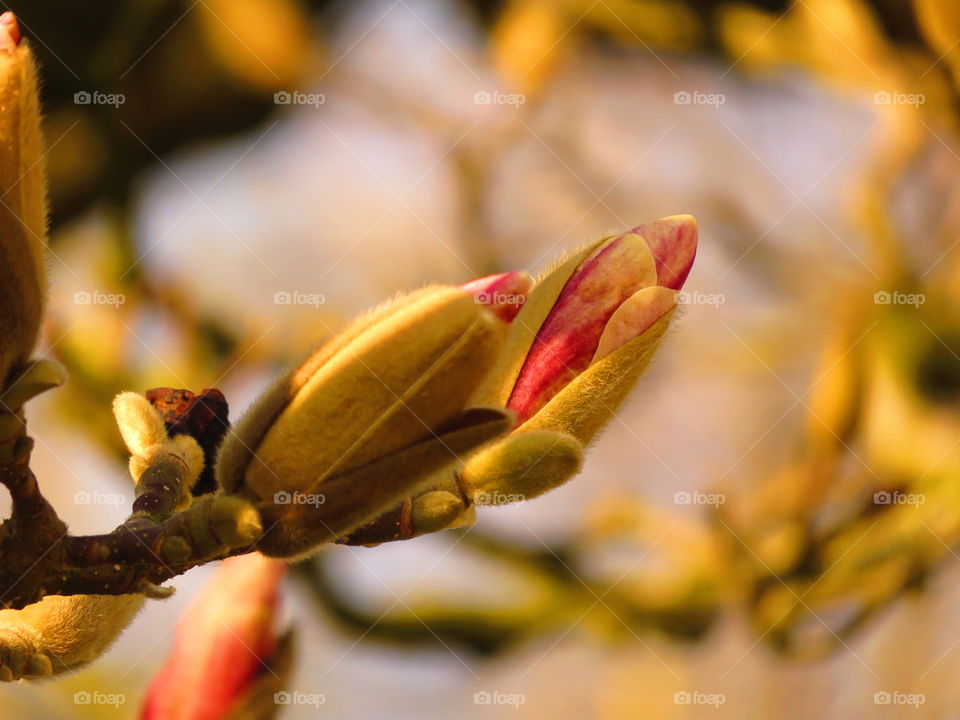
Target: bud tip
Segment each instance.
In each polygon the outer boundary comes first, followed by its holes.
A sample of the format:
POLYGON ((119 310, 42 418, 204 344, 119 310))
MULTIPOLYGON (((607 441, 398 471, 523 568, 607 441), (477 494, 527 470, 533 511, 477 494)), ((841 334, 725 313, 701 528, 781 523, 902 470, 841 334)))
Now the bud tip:
POLYGON ((0 14, 0 49, 12 49, 20 44, 22 37, 17 19, 14 13, 9 11, 0 14))
POLYGON ((505 322, 511 322, 519 312, 525 302, 533 283, 531 276, 524 271, 512 271, 479 278, 461 285, 460 288, 474 295, 476 302, 489 306, 496 316, 505 322))
POLYGON ((655 260, 658 279, 656 284, 676 291, 681 289, 690 271, 695 258, 698 240, 698 227, 695 218, 690 215, 677 215, 659 219, 634 228, 631 232, 644 238, 655 260))

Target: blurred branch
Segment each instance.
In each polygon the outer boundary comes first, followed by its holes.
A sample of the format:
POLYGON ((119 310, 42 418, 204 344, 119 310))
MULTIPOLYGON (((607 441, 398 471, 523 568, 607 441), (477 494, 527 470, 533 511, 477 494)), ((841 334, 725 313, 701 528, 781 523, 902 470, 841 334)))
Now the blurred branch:
POLYGON ((530 637, 551 632, 562 632, 573 620, 590 616, 606 638, 622 638, 624 631, 636 637, 637 630, 653 628, 680 640, 695 640, 701 638, 716 620, 717 608, 685 596, 672 603, 660 604, 635 595, 611 582, 594 580, 585 559, 579 557, 579 539, 558 547, 529 548, 472 528, 463 531, 458 543, 512 571, 516 577, 538 589, 531 597, 504 607, 469 607, 441 600, 399 604, 398 612, 370 610, 341 588, 341 584, 332 571, 325 553, 295 567, 293 573, 303 580, 320 609, 343 628, 365 638, 389 644, 423 646, 448 645, 464 648, 479 655, 493 655, 530 637))
POLYGON ((494 655, 534 633, 536 629, 527 616, 509 612, 487 612, 451 606, 435 609, 418 608, 415 612, 399 616, 364 611, 349 594, 339 589, 339 584, 322 556, 317 556, 293 567, 293 574, 304 582, 320 610, 343 627, 358 635, 365 634, 380 642, 404 645, 432 645, 444 644, 467 649, 479 655, 494 655))

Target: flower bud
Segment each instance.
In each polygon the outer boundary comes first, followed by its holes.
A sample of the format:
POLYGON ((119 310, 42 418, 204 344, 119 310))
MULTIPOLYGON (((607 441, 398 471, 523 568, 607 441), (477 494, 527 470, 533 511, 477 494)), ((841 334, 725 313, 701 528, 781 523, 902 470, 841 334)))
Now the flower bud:
POLYGON ((691 216, 674 216, 643 225, 625 234, 590 245, 564 259, 541 276, 511 327, 498 363, 475 400, 485 404, 500 404, 516 411, 521 422, 531 418, 572 381, 622 347, 652 331, 656 336, 657 323, 674 309, 677 291, 688 274, 696 252, 697 225, 691 216))
MULTIPOLYGON (((357 528, 348 535, 337 538, 340 543, 356 545, 374 545, 390 541, 408 539, 417 535, 432 532, 452 526, 470 509, 448 473, 437 478, 438 487, 428 486, 422 495, 408 498, 365 525, 357 528)), ((532 284, 530 275, 523 271, 513 271, 479 278, 459 286, 461 290, 471 293, 477 303, 486 306, 504 322, 511 322, 523 306, 532 284)))
POLYGON ((515 412, 522 425, 506 437, 480 449, 451 474, 447 467, 431 478, 422 495, 411 497, 339 539, 345 543, 359 545, 405 539, 421 533, 472 522, 470 501, 479 505, 529 499, 560 485, 580 470, 586 445, 612 415, 649 362, 668 325, 680 289, 690 271, 697 247, 696 222, 689 216, 675 216, 643 225, 625 234, 589 245, 564 259, 541 276, 531 294, 528 275, 516 271, 482 278, 460 286, 512 324, 493 370, 472 400, 480 405, 504 405, 515 412))
POLYGON ((520 501, 537 496, 556 486, 558 478, 569 478, 579 471, 583 461, 584 449, 581 443, 574 438, 563 433, 544 431, 533 431, 513 434, 494 443, 468 462, 461 473, 461 483, 472 500, 481 504, 479 498, 505 496, 520 501))
POLYGON ((246 486, 261 499, 270 499, 277 491, 299 491, 313 486, 322 479, 349 471, 432 436, 434 429, 454 419, 462 411, 495 356, 506 326, 464 291, 450 287, 434 287, 402 299, 360 320, 308 359, 302 366, 271 388, 226 439, 218 460, 218 480, 230 492, 246 486))
POLYGON ((496 356, 507 326, 468 291, 452 287, 432 287, 403 297, 359 319, 276 384, 249 411, 225 441, 218 458, 217 477, 224 490, 258 498, 268 534, 258 546, 267 555, 285 557, 305 553, 377 516, 423 484, 430 474, 510 429, 513 415, 501 408, 469 408, 468 402, 496 356))
POLYGON ((21 37, 15 17, 9 12, 0 16, 0 264, 4 269, 4 279, 0 287, 0 382, 5 381, 13 370, 28 359, 38 335, 46 290, 46 203, 45 178, 36 68, 32 53, 21 37))
POLYGON ((690 270, 696 252, 697 228, 692 216, 675 216, 639 226, 628 233, 584 247, 543 274, 512 323, 497 365, 474 399, 476 403, 500 404, 516 412, 520 425, 509 437, 473 456, 461 474, 471 493, 496 491, 528 498, 560 484, 578 471, 583 448, 612 416, 648 364, 667 328, 676 305, 676 296, 690 270), (537 437, 513 446, 511 439, 531 432, 537 437), (538 433, 553 433, 553 442, 538 433))
POLYGON ((279 691, 286 673, 278 671, 279 666, 288 664, 289 643, 279 642, 275 630, 275 617, 279 601, 279 586, 285 572, 285 564, 256 554, 226 559, 195 603, 184 613, 177 626, 173 650, 166 664, 151 683, 141 715, 141 720, 220 720, 250 705, 254 694, 279 691))
POLYGON ((124 392, 114 398, 113 410, 122 438, 131 455, 129 465, 131 475, 139 487, 142 476, 162 455, 171 455, 188 468, 178 493, 182 497, 176 509, 182 509, 189 504, 189 491, 204 468, 204 457, 202 449, 194 438, 183 434, 169 437, 162 416, 146 397, 138 393, 124 392))

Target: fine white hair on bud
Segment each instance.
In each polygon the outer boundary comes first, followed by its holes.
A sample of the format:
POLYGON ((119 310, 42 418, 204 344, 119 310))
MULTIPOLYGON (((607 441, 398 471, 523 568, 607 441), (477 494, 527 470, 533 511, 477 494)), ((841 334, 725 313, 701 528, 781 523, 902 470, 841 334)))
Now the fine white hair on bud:
POLYGON ((168 437, 163 419, 159 412, 143 395, 133 392, 123 392, 116 396, 113 403, 114 415, 125 444, 131 455, 129 466, 134 480, 139 481, 140 477, 159 455, 164 454, 174 455, 184 462, 188 469, 187 485, 192 485, 203 471, 204 465, 204 455, 202 449, 194 438, 187 435, 178 435, 172 438, 168 437))
POLYGON ((123 392, 116 396, 113 402, 113 412, 124 442, 131 455, 145 457, 150 453, 150 449, 167 441, 167 434, 162 416, 142 394, 131 392, 123 392))

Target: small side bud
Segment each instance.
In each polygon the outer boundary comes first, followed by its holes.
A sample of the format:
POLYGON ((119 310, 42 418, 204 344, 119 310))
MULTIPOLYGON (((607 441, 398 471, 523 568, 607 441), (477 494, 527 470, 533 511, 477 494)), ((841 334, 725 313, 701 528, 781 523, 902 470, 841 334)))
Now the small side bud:
POLYGON ((133 392, 123 392, 116 396, 113 402, 113 412, 124 442, 131 455, 143 457, 147 457, 150 448, 166 441, 167 435, 162 416, 143 395, 133 392))
POLYGON ((217 495, 211 501, 209 513, 209 525, 216 539, 226 546, 231 548, 240 547, 254 542, 262 533, 263 529, 259 513, 252 504, 236 496, 222 495, 217 495))
MULTIPOLYGON (((185 529, 189 542, 191 556, 202 558, 213 558, 221 555, 232 549, 246 546, 257 540, 264 530, 259 512, 251 503, 237 496, 218 494, 206 496, 198 500, 182 515, 187 524, 185 529)), ((179 545, 165 545, 163 549, 166 556, 182 552, 179 545)))
POLYGON ((115 397, 113 404, 114 415, 125 444, 131 454, 129 465, 131 475, 140 488, 143 475, 164 455, 169 455, 186 466, 186 472, 170 473, 179 480, 182 489, 183 502, 178 504, 178 510, 189 505, 190 489, 203 471, 205 464, 204 451, 193 437, 181 434, 169 439, 162 415, 145 396, 133 392, 124 392, 115 397))
POLYGON ((518 501, 536 497, 564 483, 579 471, 583 461, 584 449, 577 439, 561 432, 540 431, 515 433, 484 449, 467 461, 461 473, 461 483, 471 500, 478 505, 497 504, 500 497, 512 498, 518 501))
POLYGON ((412 500, 411 515, 411 528, 414 535, 436 532, 447 527, 455 521, 465 509, 463 501, 455 495, 449 492, 441 490, 426 492, 412 500))
POLYGON ((336 541, 341 544, 372 547, 387 542, 406 540, 423 534, 435 532, 449 527, 463 515, 468 508, 462 497, 444 490, 434 489, 425 492, 415 497, 408 497, 403 502, 378 516, 373 520, 357 528, 348 535, 339 537, 336 541))

